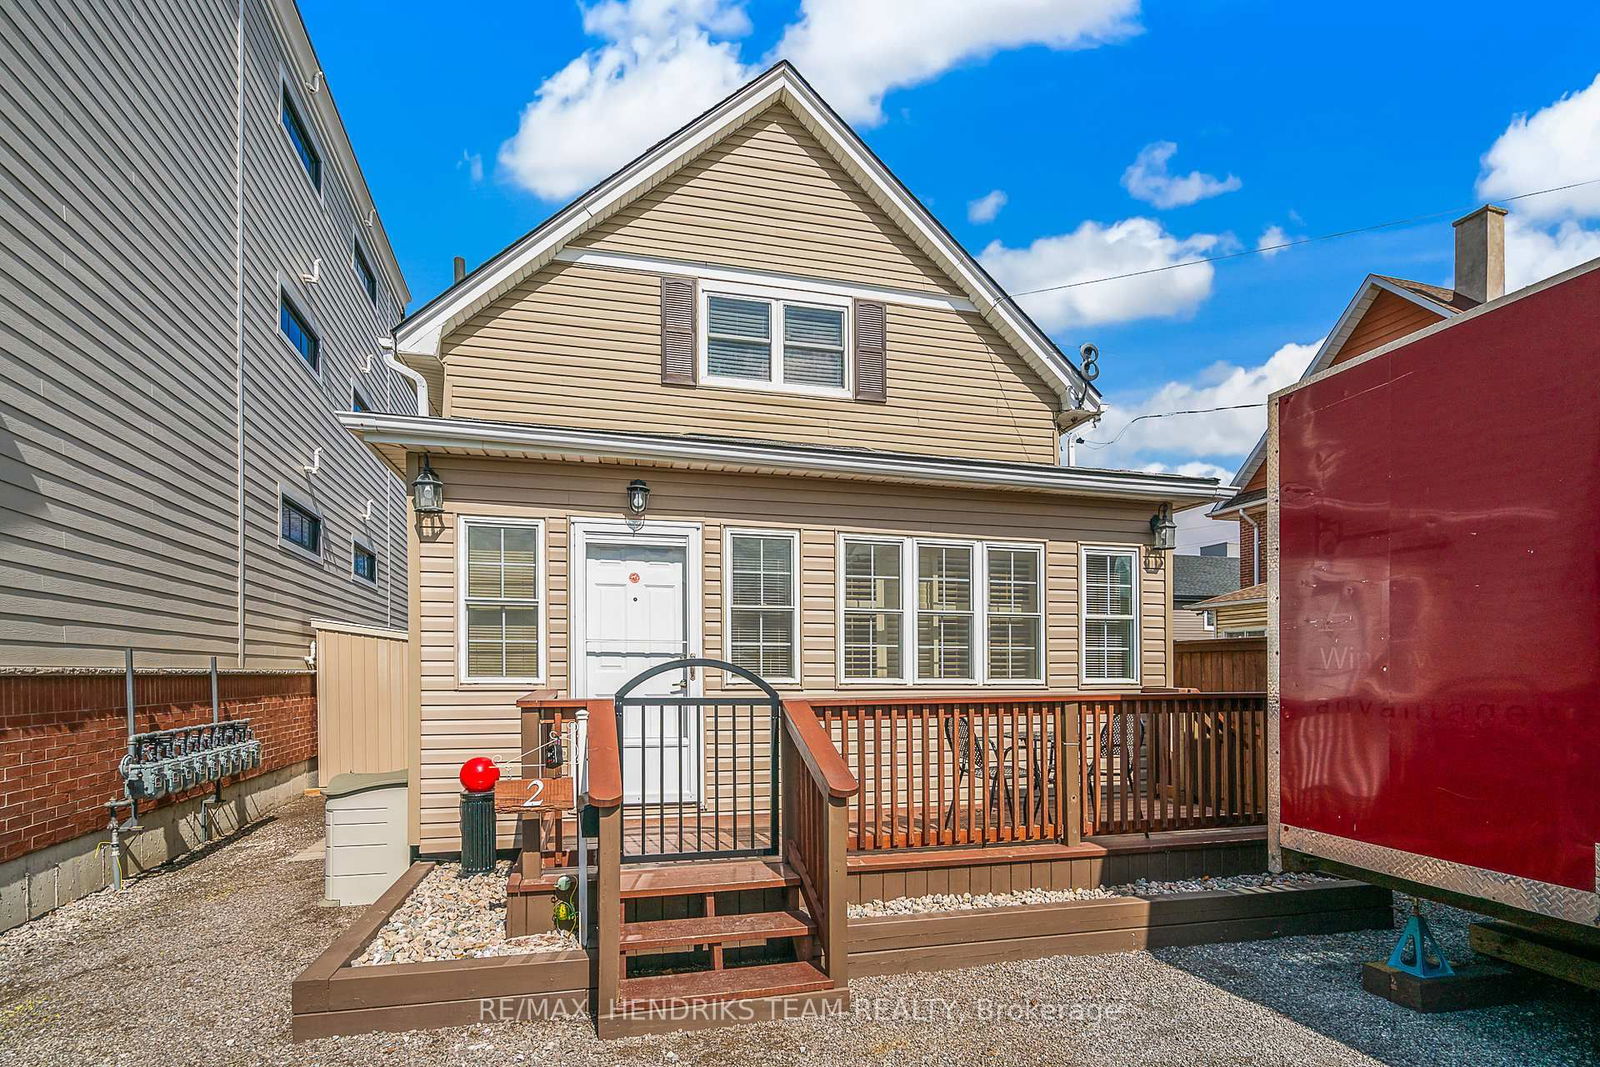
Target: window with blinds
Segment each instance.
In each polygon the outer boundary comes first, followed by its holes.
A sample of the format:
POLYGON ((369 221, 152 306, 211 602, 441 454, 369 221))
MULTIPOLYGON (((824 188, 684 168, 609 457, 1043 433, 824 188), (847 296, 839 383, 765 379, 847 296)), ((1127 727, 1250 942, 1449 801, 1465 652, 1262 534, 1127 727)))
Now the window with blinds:
POLYGON ((848 386, 846 307, 771 296, 725 292, 705 292, 704 379, 711 383, 843 395, 848 386))
POLYGON ((728 598, 728 651, 730 661, 771 682, 798 682, 798 603, 797 584, 798 538, 794 533, 733 531, 728 534, 724 588, 728 598))
POLYGON ((540 598, 542 527, 539 523, 463 518, 462 523, 460 574, 461 585, 462 651, 461 675, 465 681, 540 681, 542 643, 540 598))
POLYGON ((1019 681, 1043 681, 1042 551, 1038 548, 989 546, 986 550, 987 620, 987 675, 992 680, 1019 681))
POLYGON ((841 680, 927 683, 1044 682, 1044 626, 1043 547, 1038 545, 847 537, 841 540, 841 680), (915 592, 902 600, 905 587, 915 592))
POLYGON ((917 679, 922 680, 975 680, 973 570, 973 545, 918 544, 917 553, 917 679))
POLYGON ((842 677, 856 680, 899 680, 903 674, 903 642, 904 622, 902 545, 898 542, 846 540, 842 546, 842 677))
POLYGON ((1081 561, 1081 592, 1083 607, 1082 650, 1082 674, 1085 680, 1131 682, 1137 681, 1137 603, 1135 570, 1138 556, 1134 550, 1084 549, 1081 561))

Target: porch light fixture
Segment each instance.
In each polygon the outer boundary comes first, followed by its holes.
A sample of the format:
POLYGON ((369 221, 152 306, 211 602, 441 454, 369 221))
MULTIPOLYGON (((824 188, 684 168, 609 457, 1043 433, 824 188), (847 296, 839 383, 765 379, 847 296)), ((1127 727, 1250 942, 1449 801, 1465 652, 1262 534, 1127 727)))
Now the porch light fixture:
POLYGON ((634 479, 627 487, 627 506, 629 514, 635 517, 642 517, 647 509, 650 489, 646 482, 641 479, 634 479))
POLYGON ((443 484, 432 468, 426 453, 423 458, 422 468, 412 484, 415 511, 420 514, 438 514, 443 512, 443 484))
POLYGON ((1150 529, 1154 538, 1153 547, 1159 550, 1168 551, 1175 549, 1177 525, 1172 516, 1171 505, 1163 503, 1149 521, 1150 529))

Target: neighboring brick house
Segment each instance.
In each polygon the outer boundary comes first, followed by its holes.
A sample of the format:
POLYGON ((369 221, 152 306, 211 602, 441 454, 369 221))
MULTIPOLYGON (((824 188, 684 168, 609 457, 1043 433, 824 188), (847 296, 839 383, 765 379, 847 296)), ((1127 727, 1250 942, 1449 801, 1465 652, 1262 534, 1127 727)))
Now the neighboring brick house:
MULTIPOLYGON (((1369 274, 1302 375, 1301 381, 1441 322, 1504 294, 1504 209, 1487 204, 1455 222, 1455 288, 1448 289, 1386 275, 1369 274)), ((1266 439, 1265 432, 1233 479, 1238 493, 1212 508, 1210 517, 1240 524, 1239 589, 1212 600, 1194 604, 1193 609, 1213 611, 1218 635, 1229 636, 1264 633, 1266 626, 1266 562, 1268 558, 1266 439)))

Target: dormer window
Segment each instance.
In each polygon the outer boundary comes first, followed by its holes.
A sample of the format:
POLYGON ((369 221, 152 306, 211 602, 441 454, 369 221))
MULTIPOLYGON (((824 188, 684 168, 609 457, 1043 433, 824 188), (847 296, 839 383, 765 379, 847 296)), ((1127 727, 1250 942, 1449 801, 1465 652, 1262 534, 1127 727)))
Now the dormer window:
POLYGON ((850 396, 850 367, 847 359, 849 302, 756 289, 703 288, 700 380, 708 385, 840 396, 850 396))

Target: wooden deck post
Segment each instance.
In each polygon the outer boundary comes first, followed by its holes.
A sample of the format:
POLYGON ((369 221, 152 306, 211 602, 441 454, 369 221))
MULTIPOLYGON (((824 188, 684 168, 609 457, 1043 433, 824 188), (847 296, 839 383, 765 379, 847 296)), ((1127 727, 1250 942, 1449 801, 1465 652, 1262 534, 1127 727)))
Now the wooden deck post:
POLYGON ((818 918, 823 930, 826 972, 836 989, 848 986, 848 956, 849 952, 848 907, 851 894, 847 862, 848 836, 848 797, 830 796, 826 797, 826 852, 827 916, 818 918))
POLYGON ((1058 716, 1056 736, 1058 748, 1056 764, 1057 770, 1057 788, 1060 807, 1060 827, 1062 844, 1077 845, 1082 841, 1082 799, 1080 786, 1083 776, 1081 705, 1075 701, 1062 703, 1058 716))
POLYGON ((592 1010, 596 1018, 609 1016, 618 997, 622 966, 620 943, 623 903, 621 893, 621 850, 622 824, 621 807, 616 805, 599 810, 599 833, 597 855, 596 916, 598 929, 596 1002, 592 1010))

